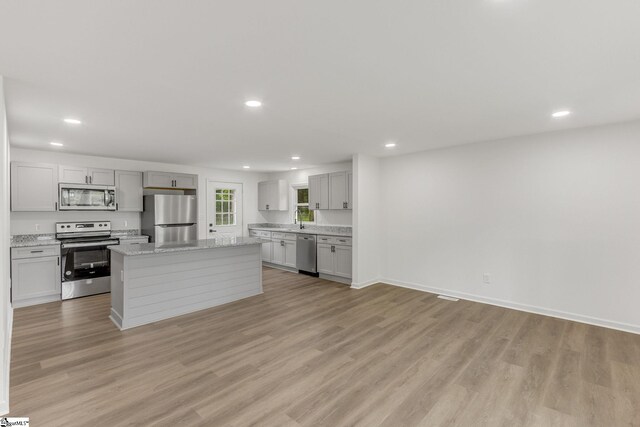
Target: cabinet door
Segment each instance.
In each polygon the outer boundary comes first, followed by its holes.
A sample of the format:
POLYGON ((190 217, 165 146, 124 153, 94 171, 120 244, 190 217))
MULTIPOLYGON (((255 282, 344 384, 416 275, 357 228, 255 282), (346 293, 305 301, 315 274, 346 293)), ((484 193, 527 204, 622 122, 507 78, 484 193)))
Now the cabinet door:
POLYGON ((89 184, 88 173, 87 168, 73 166, 69 166, 59 165, 59 182, 64 183, 85 184, 89 184))
POLYGON ((58 167, 54 164, 11 162, 11 211, 57 211, 58 181, 58 167))
POLYGON ((115 185, 114 170, 108 169, 97 169, 91 168, 88 169, 89 183, 96 185, 107 185, 111 186, 115 185))
POLYGON ((272 245, 271 262, 277 264, 283 265, 285 262, 285 251, 284 240, 272 240, 272 245))
POLYGON ((272 242, 267 242, 262 244, 262 261, 269 262, 273 261, 272 260, 272 242))
POLYGON ((133 171, 115 171, 116 199, 116 204, 117 210, 122 211, 143 212, 143 196, 142 173, 133 171))
POLYGON ((334 254, 332 251, 332 245, 319 243, 317 245, 317 271, 320 273, 330 274, 334 274, 335 270, 334 265, 334 254))
POLYGON ((163 188, 173 188, 173 175, 169 173, 162 172, 158 172, 150 171, 143 174, 144 187, 163 188))
POLYGON ((348 193, 347 172, 337 172, 329 174, 329 209, 347 209, 348 193))
POLYGON ((198 176, 189 174, 174 174, 174 183, 176 188, 185 189, 196 189, 197 187, 198 176))
POLYGON ((59 261, 59 256, 54 257, 49 257, 17 259, 12 261, 12 302, 15 303, 27 299, 61 295, 61 279, 59 261))
POLYGON ((347 200, 347 208, 349 209, 353 209, 353 173, 348 171, 347 176, 347 191, 348 195, 347 200))
POLYGON ((334 275, 348 278, 352 278, 352 248, 348 246, 334 246, 335 250, 334 254, 335 258, 335 270, 334 275))
POLYGON ((267 181, 263 181, 258 183, 258 210, 267 210, 268 200, 268 194, 269 188, 268 183, 267 181))
POLYGON ((285 254, 284 255, 284 265, 289 267, 296 268, 296 241, 284 241, 285 244, 284 249, 285 254))
POLYGON ((329 209, 329 178, 328 174, 309 176, 309 207, 311 210, 324 209, 329 209))

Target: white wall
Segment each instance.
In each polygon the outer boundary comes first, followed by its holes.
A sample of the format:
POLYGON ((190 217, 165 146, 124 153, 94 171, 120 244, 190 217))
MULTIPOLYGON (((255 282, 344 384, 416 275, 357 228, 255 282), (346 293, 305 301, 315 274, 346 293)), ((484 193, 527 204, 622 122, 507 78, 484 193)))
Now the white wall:
MULTIPOLYGON (((288 181, 290 185, 290 208, 288 212, 278 211, 273 211, 269 212, 265 211, 261 212, 262 216, 269 222, 287 224, 293 223, 295 208, 292 203, 295 199, 295 191, 293 186, 301 184, 307 185, 309 176, 328 173, 352 170, 352 162, 343 162, 309 169, 272 173, 268 174, 268 180, 284 179, 288 181)), ((352 225, 352 210, 321 210, 315 212, 316 225, 343 225, 348 226, 352 225)))
POLYGON ((640 121, 628 123, 552 133, 462 146, 384 159, 381 163, 382 200, 384 238, 382 275, 386 281, 613 327, 640 332, 640 121), (482 284, 484 272, 491 274, 491 284, 482 284))
POLYGON ((0 415, 9 412, 9 371, 12 317, 12 311, 9 301, 10 275, 10 257, 9 246, 10 242, 9 219, 9 146, 3 83, 3 79, 0 75, 0 243, 0 289, 0 415))
MULTIPOLYGON (((208 179, 224 182, 234 182, 243 184, 243 220, 245 224, 266 221, 257 209, 257 183, 266 179, 266 175, 252 172, 212 169, 180 165, 101 157, 70 154, 63 151, 42 151, 21 149, 13 147, 11 151, 11 161, 44 162, 68 165, 80 165, 91 167, 139 171, 166 171, 195 174, 199 174, 198 193, 199 238, 206 238, 206 183, 208 179)), ((11 234, 26 234, 49 233, 55 232, 55 222, 62 221, 71 221, 84 219, 93 220, 111 220, 114 229, 139 229, 140 223, 140 214, 128 212, 11 212, 11 234), (36 230, 35 224, 40 224, 40 231, 36 230)), ((247 230, 245 225, 244 231, 246 235, 247 230)))
POLYGON ((353 164, 354 210, 353 237, 353 288, 359 288, 379 281, 381 277, 381 262, 383 241, 381 207, 380 201, 382 196, 380 170, 380 159, 373 157, 360 154, 354 156, 353 164))

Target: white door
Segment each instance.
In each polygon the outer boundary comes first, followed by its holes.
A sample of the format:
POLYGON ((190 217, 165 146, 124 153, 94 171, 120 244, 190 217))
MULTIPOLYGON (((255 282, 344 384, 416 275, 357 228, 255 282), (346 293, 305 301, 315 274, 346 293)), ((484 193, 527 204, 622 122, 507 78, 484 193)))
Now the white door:
POLYGON ((59 165, 59 182, 64 183, 85 184, 89 184, 87 169, 82 167, 69 166, 59 165))
POLYGON ((352 248, 347 246, 334 246, 335 266, 335 275, 347 278, 352 278, 352 248))
POLYGON ((114 170, 104 169, 88 169, 89 182, 90 184, 101 185, 107 185, 111 186, 115 185, 114 170))
POLYGON ((348 193, 347 172, 337 172, 329 174, 329 209, 333 209, 335 210, 347 208, 348 198, 348 193))
POLYGON ((319 273, 330 274, 335 274, 334 258, 334 254, 332 250, 332 245, 321 243, 317 243, 317 270, 319 273))
POLYGON ((243 193, 242 184, 238 183, 229 183, 213 181, 207 181, 207 237, 212 238, 218 237, 241 236, 244 234, 243 218, 243 193))

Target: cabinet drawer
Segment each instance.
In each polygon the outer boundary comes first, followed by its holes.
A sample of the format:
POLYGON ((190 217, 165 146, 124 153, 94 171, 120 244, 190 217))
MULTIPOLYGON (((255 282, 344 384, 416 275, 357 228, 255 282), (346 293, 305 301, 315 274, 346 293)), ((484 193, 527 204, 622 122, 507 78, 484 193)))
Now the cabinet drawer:
POLYGON ((332 236, 327 236, 319 235, 318 238, 318 243, 324 243, 328 244, 337 245, 351 246, 352 244, 352 238, 348 237, 332 236))
POLYGON ((296 239, 296 235, 297 234, 293 233, 272 232, 271 237, 272 239, 281 240, 291 240, 295 241, 296 239))
POLYGON ((124 239, 120 240, 120 244, 122 245, 127 244, 141 244, 148 243, 148 238, 135 238, 133 239, 124 239))
POLYGON ((58 256, 60 253, 60 245, 48 245, 46 246, 37 246, 17 248, 12 248, 11 253, 12 259, 16 259, 33 258, 49 256, 58 256))
POLYGON ((266 238, 269 239, 273 236, 271 236, 272 233, 268 231, 256 230, 250 230, 250 237, 266 238))

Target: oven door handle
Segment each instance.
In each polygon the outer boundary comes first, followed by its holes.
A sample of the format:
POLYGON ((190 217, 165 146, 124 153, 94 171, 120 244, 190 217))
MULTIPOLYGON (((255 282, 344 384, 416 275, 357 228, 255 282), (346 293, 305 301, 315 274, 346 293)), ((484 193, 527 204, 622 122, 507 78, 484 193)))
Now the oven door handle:
POLYGON ((92 242, 80 243, 63 243, 61 246, 63 249, 68 248, 95 247, 102 246, 114 245, 118 245, 120 241, 116 240, 111 240, 109 241, 92 242))

